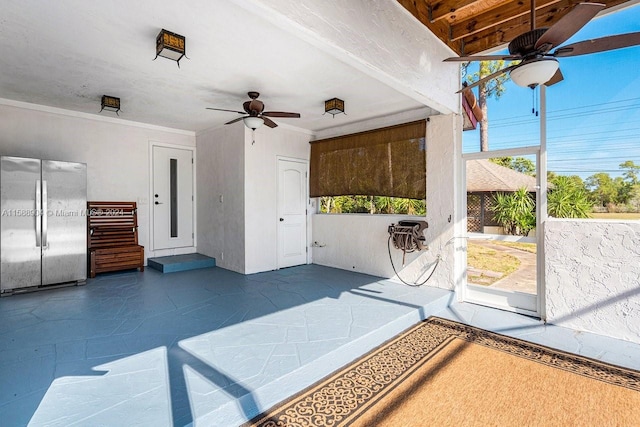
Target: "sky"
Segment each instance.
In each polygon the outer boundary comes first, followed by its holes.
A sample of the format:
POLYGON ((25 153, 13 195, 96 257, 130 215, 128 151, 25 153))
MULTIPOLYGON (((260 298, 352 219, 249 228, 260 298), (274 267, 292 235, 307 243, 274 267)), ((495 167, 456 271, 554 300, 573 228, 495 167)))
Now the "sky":
MULTIPOLYGON (((564 175, 580 175, 583 179, 598 172, 608 172, 612 177, 621 176, 620 164, 629 159, 640 165, 640 45, 618 50, 574 57, 558 58, 564 81, 547 88, 547 132, 548 170, 564 175)), ((540 140, 539 129, 539 118, 531 110, 539 110, 539 89, 522 88, 508 80, 505 93, 498 101, 491 98, 488 102, 489 134, 489 149, 493 150, 538 145, 540 140)), ((592 20, 563 45, 604 36, 640 31, 640 4, 592 20)), ((463 132, 463 149, 465 153, 479 151, 479 131, 463 132)))

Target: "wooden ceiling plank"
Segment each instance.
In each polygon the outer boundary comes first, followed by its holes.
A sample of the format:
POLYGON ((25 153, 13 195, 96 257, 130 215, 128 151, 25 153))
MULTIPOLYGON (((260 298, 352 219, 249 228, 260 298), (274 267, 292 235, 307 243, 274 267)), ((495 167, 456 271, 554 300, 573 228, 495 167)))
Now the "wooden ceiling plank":
MULTIPOLYGON (((509 42, 517 36, 530 30, 530 18, 529 14, 530 0, 507 1, 503 0, 396 0, 409 12, 455 52, 459 55, 473 55, 494 49, 509 42)), ((561 18, 578 3, 586 0, 536 0, 536 28, 549 27, 561 18)), ((591 0, 606 4, 607 8, 627 3, 631 0, 591 0)))
MULTIPOLYGON (((508 0, 484 0, 480 2, 476 2, 458 10, 446 17, 446 20, 451 24, 457 21, 465 20, 474 16, 480 15, 490 10, 502 7, 506 4, 513 3, 508 0)), ((522 1, 518 1, 519 4, 522 1)))
MULTIPOLYGON (((492 27, 477 33, 462 38, 464 55, 473 55, 496 48, 511 41, 514 38, 523 33, 530 31, 530 19, 528 13, 505 22, 498 27, 492 27)), ((565 15, 577 4, 584 0, 562 0, 553 4, 545 6, 536 12, 536 28, 542 28, 551 26, 565 15)), ((610 7, 626 2, 623 0, 608 0, 602 2, 610 7)))
POLYGON ((430 21, 435 22, 447 18, 465 8, 476 3, 481 4, 483 0, 437 0, 435 1, 430 1, 428 5, 430 14, 430 21))
MULTIPOLYGON (((451 25, 451 40, 454 41, 467 37, 493 27, 498 27, 512 19, 524 16, 528 16, 530 12, 530 5, 525 2, 509 2, 505 5, 467 19, 456 21, 451 25)), ((560 0, 538 0, 536 6, 537 11, 543 8, 559 2, 560 0)))

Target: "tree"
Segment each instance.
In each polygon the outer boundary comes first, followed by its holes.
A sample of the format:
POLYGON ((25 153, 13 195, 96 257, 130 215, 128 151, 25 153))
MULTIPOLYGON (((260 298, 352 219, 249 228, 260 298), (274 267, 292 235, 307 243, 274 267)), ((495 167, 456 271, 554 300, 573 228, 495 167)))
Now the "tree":
POLYGON ((512 157, 497 157, 489 159, 490 162, 497 164, 501 166, 510 168, 511 167, 512 157))
POLYGON ((369 196, 336 196, 331 198, 333 201, 333 205, 332 209, 326 212, 333 213, 368 213, 370 210, 369 196))
POLYGON ((639 184, 632 187, 629 193, 629 196, 628 205, 632 211, 639 212, 640 210, 640 184, 639 184))
POLYGON ((377 212, 385 214, 391 214, 395 213, 394 198, 385 196, 376 196, 374 202, 375 207, 377 212))
POLYGON ((411 215, 424 216, 426 213, 426 205, 425 200, 412 199, 404 198, 394 198, 394 204, 396 212, 411 215))
MULTIPOLYGON (((504 73, 495 78, 483 83, 478 86, 478 105, 482 112, 483 117, 480 123, 480 152, 489 151, 488 128, 487 100, 493 96, 497 101, 505 91, 505 82, 510 79, 509 73, 504 73)), ((469 63, 465 64, 463 68, 467 81, 471 83, 487 76, 509 65, 504 60, 484 61, 479 62, 478 72, 467 74, 469 63)))
POLYGON ((359 213, 382 214, 405 214, 422 216, 426 214, 426 204, 425 200, 409 199, 384 196, 325 196, 320 198, 320 213, 359 213))
POLYGON ((517 171, 527 175, 534 176, 536 175, 536 167, 533 161, 523 157, 516 157, 513 161, 511 168, 517 171))
POLYGON ((536 168, 534 162, 526 158, 522 157, 518 157, 514 158, 508 156, 504 157, 491 158, 490 161, 497 164, 514 170, 527 175, 535 176, 536 172, 536 168))
POLYGON ((589 198, 581 178, 578 176, 555 176, 550 182, 552 185, 548 193, 548 214, 553 217, 560 218, 589 218, 593 205, 589 198))
POLYGON ((565 179, 569 181, 570 185, 583 190, 586 192, 587 190, 585 184, 585 183, 580 176, 576 175, 572 175, 568 176, 558 176, 555 178, 548 181, 555 185, 558 178, 562 180, 563 179, 565 179))
POLYGON ((620 164, 619 167, 624 170, 623 175, 625 181, 632 186, 640 183, 638 179, 638 175, 640 174, 640 165, 636 165, 633 161, 629 160, 620 164))
POLYGON ((620 164, 619 166, 623 171, 623 178, 619 178, 623 180, 618 189, 618 202, 628 205, 629 208, 635 211, 638 211, 638 195, 640 192, 640 181, 638 177, 640 173, 640 165, 635 164, 633 161, 629 160, 620 164))
POLYGON ((595 203, 601 206, 606 206, 609 204, 616 203, 618 199, 618 186, 615 180, 613 180, 609 174, 604 172, 600 172, 588 177, 585 182, 587 189, 591 192, 591 196, 594 202, 595 203))

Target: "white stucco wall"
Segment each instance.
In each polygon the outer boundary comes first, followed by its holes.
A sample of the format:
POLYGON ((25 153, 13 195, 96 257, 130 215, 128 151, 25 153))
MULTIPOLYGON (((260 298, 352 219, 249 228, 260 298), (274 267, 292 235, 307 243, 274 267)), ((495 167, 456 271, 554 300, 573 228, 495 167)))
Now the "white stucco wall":
MULTIPOLYGON (((420 282, 430 273, 438 256, 442 258, 428 285, 448 289, 454 289, 454 247, 457 243, 454 237, 454 227, 456 215, 455 195, 456 175, 456 152, 458 133, 456 129, 458 121, 456 115, 437 115, 429 118, 427 125, 427 213, 426 217, 429 227, 424 233, 430 250, 408 255, 406 261, 406 267, 402 269, 402 258, 400 250, 392 249, 395 265, 404 281, 420 282)), ((383 277, 393 277, 394 273, 389 260, 387 245, 388 237, 387 226, 403 219, 426 219, 414 217, 387 215, 345 214, 315 214, 313 218, 313 232, 312 241, 325 247, 313 247, 313 263, 356 271, 383 277)))
MULTIPOLYGON (((405 215, 335 214, 317 214, 313 216, 312 243, 313 263, 343 269, 384 277, 393 277, 394 273, 389 258, 387 246, 389 236, 387 230, 388 226, 401 220, 425 220, 424 217, 409 217, 405 215)), ((393 261, 399 272, 402 268, 402 253, 392 247, 393 261)), ((422 254, 418 253, 407 254, 406 265, 412 263, 422 254)), ((414 280, 415 276, 406 272, 400 274, 404 280, 414 280)))
POLYGON ((136 201, 138 205, 139 243, 145 247, 145 257, 153 257, 155 252, 150 251, 149 199, 150 191, 150 142, 156 142, 195 147, 195 134, 191 132, 174 130, 109 118, 105 112, 104 117, 11 101, 0 100, 0 155, 28 157, 87 163, 87 200, 111 200, 136 201))
POLYGON ((459 96, 455 93, 460 84, 457 64, 441 62, 446 58, 455 55, 450 49, 396 1, 380 0, 233 0, 240 6, 252 12, 259 11, 260 15, 277 25, 373 77, 387 84, 398 91, 442 113, 459 112, 459 96))
POLYGON ((272 129, 264 127, 255 131, 255 142, 251 131, 240 123, 213 129, 197 134, 198 159, 197 163, 198 213, 198 252, 216 258, 217 266, 245 274, 249 274, 277 269, 277 158, 282 157, 308 161, 310 150, 309 145, 310 133, 282 126, 272 129))
POLYGON ((197 204, 198 232, 197 236, 198 252, 215 258, 218 266, 241 273, 245 272, 245 228, 244 213, 245 209, 244 176, 244 126, 225 126, 200 133, 197 137, 197 187, 198 195, 197 204))
POLYGON ((245 164, 244 188, 245 202, 245 273, 249 274, 277 269, 277 227, 278 223, 277 210, 277 162, 279 157, 309 161, 311 133, 291 129, 281 125, 274 129, 263 127, 255 131, 255 143, 251 144, 253 140, 252 132, 244 126, 245 132, 244 142, 245 164))
POLYGON ((630 222, 620 222, 596 220, 550 220, 545 223, 544 236, 545 257, 546 307, 547 321, 554 324, 640 343, 640 221, 630 222))

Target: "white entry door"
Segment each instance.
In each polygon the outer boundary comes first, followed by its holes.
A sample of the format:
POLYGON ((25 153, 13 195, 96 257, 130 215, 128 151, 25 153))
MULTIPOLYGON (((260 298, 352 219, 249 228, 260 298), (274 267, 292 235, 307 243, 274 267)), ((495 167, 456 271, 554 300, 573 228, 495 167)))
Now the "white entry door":
POLYGON ((308 167, 307 162, 278 159, 278 186, 277 203, 278 225, 277 229, 278 239, 278 269, 307 263, 307 171, 308 167))
POLYGON ((153 146, 153 195, 152 199, 153 219, 153 250, 193 246, 193 150, 181 149, 157 146, 153 146))

